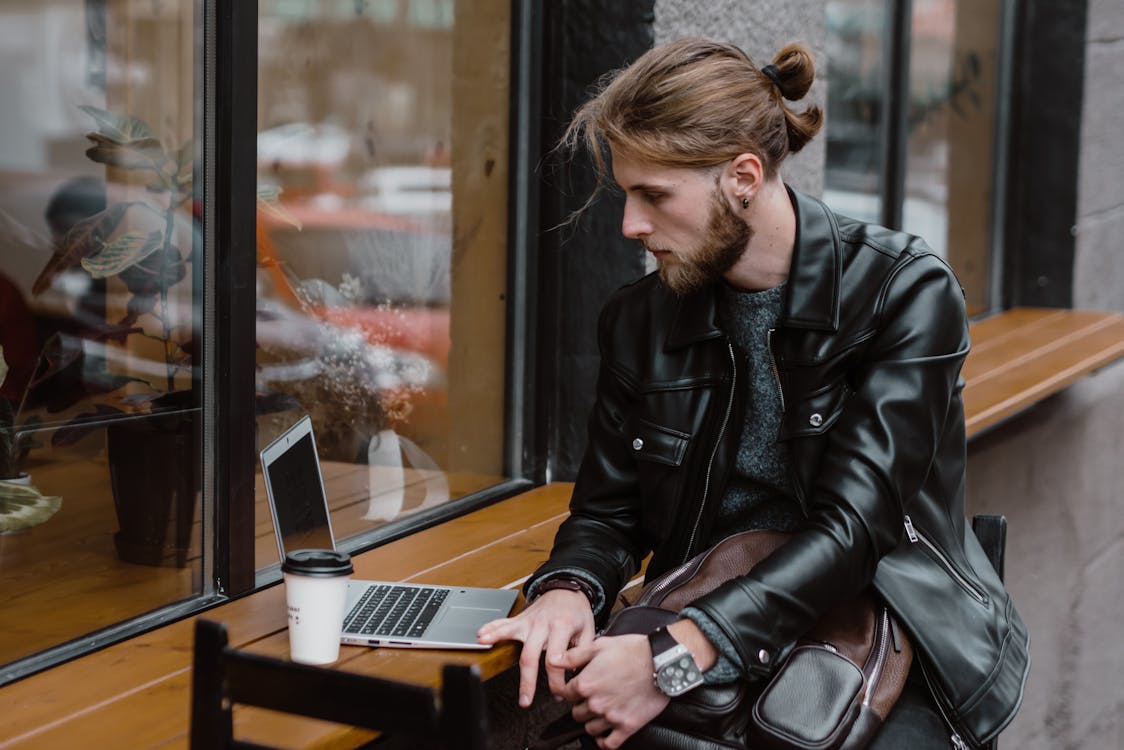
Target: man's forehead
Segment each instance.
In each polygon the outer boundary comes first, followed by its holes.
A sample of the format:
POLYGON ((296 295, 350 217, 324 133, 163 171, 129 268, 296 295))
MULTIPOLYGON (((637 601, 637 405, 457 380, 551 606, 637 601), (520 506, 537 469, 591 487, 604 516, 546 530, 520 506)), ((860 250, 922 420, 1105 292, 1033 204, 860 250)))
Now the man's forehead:
POLYGON ((621 188, 630 192, 657 189, 668 189, 697 181, 704 175, 703 171, 685 168, 670 167, 621 155, 614 154, 612 168, 614 179, 621 188))

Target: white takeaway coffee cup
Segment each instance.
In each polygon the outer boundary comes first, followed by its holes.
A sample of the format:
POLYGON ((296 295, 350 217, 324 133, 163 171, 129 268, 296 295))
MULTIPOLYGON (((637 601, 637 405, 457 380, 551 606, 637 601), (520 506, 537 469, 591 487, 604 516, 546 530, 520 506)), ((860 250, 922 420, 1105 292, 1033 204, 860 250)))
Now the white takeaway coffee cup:
POLYGON ((354 569, 348 554, 331 550, 305 549, 288 553, 282 565, 288 615, 288 627, 290 646, 290 657, 293 661, 308 664, 328 664, 338 659, 348 582, 354 569))

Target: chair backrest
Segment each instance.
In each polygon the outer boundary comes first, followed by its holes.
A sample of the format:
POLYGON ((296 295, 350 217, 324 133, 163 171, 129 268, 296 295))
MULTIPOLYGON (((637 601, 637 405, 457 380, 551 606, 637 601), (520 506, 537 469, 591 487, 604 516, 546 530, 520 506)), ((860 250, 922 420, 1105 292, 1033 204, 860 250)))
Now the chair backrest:
POLYGON ((427 687, 301 664, 230 648, 224 624, 202 619, 196 620, 190 744, 191 750, 214 750, 226 748, 263 748, 259 745, 235 740, 232 729, 232 707, 237 704, 254 706, 429 741, 443 748, 485 750, 487 734, 482 685, 476 667, 445 665, 440 695, 427 687))
MULTIPOLYGON (((1000 580, 1004 581, 1005 569, 1005 551, 1007 527, 1006 516, 978 514, 972 517, 972 529, 981 546, 995 570, 1000 580)), ((997 739, 994 739, 984 745, 983 750, 997 750, 998 746, 997 739)))

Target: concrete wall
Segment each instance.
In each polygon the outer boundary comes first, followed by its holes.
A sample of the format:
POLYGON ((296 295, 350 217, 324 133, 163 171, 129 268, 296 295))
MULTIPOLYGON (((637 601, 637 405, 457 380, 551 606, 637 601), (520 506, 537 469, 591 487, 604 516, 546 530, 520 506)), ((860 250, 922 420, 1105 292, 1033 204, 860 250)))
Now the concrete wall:
MULTIPOLYGON (((1116 363, 970 445, 968 487, 972 512, 1003 512, 1009 519, 1007 584, 1031 631, 1032 667, 1023 709, 1001 739, 1001 746, 1032 750, 1124 747, 1124 648, 1120 637, 1124 610, 1124 385, 1124 363, 1116 363)), ((1120 260, 1124 223, 1124 150, 1116 127, 1124 113, 1124 6, 1117 0, 1089 0, 1079 174, 1073 307, 1124 310, 1124 264, 1120 260)))

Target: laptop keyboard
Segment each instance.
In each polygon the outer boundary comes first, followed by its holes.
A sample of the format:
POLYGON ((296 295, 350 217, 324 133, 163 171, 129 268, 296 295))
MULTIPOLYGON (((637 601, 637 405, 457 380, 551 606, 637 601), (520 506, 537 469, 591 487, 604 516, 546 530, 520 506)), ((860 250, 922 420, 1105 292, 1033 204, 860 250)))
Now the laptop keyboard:
POLYGON ((344 619, 344 633, 368 636, 380 636, 414 638, 420 638, 450 593, 448 588, 425 587, 421 588, 380 584, 369 588, 344 619))

